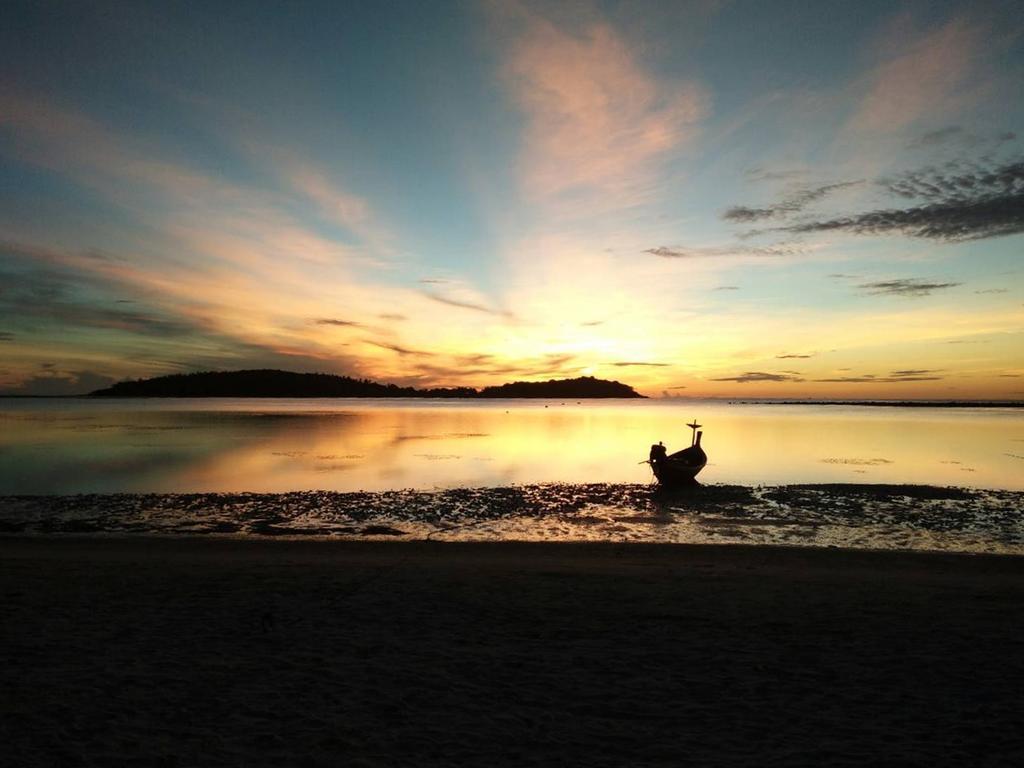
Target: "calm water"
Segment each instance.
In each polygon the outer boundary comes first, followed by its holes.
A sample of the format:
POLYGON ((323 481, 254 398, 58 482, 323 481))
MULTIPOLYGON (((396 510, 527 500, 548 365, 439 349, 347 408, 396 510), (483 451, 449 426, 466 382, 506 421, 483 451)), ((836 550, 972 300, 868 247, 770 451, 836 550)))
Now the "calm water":
POLYGON ((645 460, 650 443, 662 439, 672 451, 690 444, 686 422, 696 418, 703 424, 709 464, 700 477, 704 483, 770 484, 838 482, 930 484, 1024 490, 1024 411, 1011 409, 954 409, 745 404, 699 401, 557 401, 235 400, 0 400, 0 494, 60 494, 94 492, 273 492, 316 489, 339 491, 503 486, 539 483, 645 483, 651 478, 645 460))

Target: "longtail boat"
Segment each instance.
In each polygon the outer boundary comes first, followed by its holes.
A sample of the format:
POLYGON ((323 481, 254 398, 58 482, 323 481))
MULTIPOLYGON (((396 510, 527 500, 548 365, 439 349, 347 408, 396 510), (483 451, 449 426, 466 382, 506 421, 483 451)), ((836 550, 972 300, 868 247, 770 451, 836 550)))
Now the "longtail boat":
POLYGON ((698 430, 703 426, 694 422, 688 425, 692 431, 691 446, 669 455, 664 446, 660 443, 651 447, 651 453, 648 461, 659 484, 664 487, 674 487, 694 483, 697 474, 707 465, 707 456, 701 445, 702 432, 698 430))

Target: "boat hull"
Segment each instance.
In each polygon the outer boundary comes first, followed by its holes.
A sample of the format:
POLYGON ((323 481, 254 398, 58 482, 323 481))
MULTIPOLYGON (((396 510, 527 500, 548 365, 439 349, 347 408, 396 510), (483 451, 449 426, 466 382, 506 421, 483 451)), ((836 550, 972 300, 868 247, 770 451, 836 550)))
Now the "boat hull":
POLYGON ((662 486, 671 487, 693 484, 697 475, 707 464, 707 456, 699 446, 693 446, 670 456, 652 461, 651 466, 657 480, 662 486))

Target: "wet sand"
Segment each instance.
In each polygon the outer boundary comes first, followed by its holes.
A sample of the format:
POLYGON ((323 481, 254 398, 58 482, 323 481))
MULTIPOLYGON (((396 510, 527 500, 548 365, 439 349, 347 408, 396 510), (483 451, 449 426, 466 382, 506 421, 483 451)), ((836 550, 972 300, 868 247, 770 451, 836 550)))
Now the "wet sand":
POLYGON ((906 549, 1024 555, 1024 492, 897 484, 810 484, 757 487, 711 484, 666 491, 651 485, 550 483, 539 485, 449 489, 430 491, 345 492, 307 491, 276 494, 106 494, 63 496, 0 496, 0 533, 49 534, 113 534, 272 537, 329 537, 337 539, 391 539, 449 541, 585 541, 708 544, 760 544, 875 549, 906 549))
POLYGON ((1024 558, 1010 557, 734 546, 309 541, 147 538, 0 537, 0 691, 0 738, 8 765, 488 765, 1010 765, 1024 762, 1020 722, 1024 707, 1024 558))

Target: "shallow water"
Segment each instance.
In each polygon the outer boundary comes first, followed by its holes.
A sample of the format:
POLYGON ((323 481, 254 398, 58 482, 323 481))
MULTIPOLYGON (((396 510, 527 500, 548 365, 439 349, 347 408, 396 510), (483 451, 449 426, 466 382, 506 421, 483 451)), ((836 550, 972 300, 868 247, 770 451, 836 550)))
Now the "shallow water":
POLYGON ((696 417, 704 426, 704 444, 710 460, 700 479, 705 482, 750 485, 800 483, 907 483, 1024 490, 1024 409, 963 409, 746 404, 711 401, 488 401, 227 399, 171 400, 0 399, 0 494, 58 494, 104 492, 201 493, 209 492, 366 491, 504 486, 541 483, 648 483, 651 475, 644 463, 650 443, 661 439, 672 451, 690 444, 689 422, 696 417))

